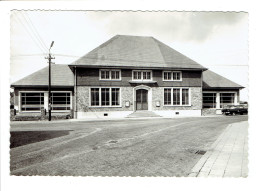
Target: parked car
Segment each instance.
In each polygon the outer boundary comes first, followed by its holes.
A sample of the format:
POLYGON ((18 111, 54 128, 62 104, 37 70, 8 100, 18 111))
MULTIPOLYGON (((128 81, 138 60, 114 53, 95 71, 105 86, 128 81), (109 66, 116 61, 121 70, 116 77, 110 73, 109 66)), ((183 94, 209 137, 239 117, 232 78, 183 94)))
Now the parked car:
POLYGON ((241 114, 239 115, 248 114, 248 109, 247 105, 229 105, 225 106, 222 110, 222 114, 229 115, 234 115, 241 114))

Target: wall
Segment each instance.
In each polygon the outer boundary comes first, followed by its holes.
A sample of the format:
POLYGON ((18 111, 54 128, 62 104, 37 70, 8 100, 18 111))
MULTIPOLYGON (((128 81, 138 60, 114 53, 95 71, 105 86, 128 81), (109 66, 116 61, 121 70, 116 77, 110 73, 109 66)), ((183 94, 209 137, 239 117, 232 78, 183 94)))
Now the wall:
POLYGON ((121 87, 121 106, 115 107, 91 107, 90 104, 90 96, 89 98, 90 92, 90 86, 78 86, 77 89, 77 114, 78 118, 82 118, 87 117, 91 118, 94 117, 104 117, 104 114, 108 114, 108 117, 124 117, 133 112, 133 88, 131 87, 121 87), (126 101, 130 101, 130 105, 128 108, 126 105, 126 101))
MULTIPOLYGON (((41 87, 35 88, 27 87, 29 88, 25 87, 18 87, 14 88, 14 94, 15 96, 14 101, 14 105, 17 110, 18 113, 20 111, 16 108, 19 108, 19 92, 22 91, 44 91, 44 92, 48 91, 48 87, 41 87)), ((71 91, 72 93, 71 102, 72 100, 72 110, 74 107, 74 93, 73 88, 58 88, 54 87, 50 90, 53 91, 71 91)))
MULTIPOLYGON (((132 80, 132 70, 130 69, 122 69, 121 72, 121 81, 108 81, 110 80, 104 81, 105 80, 101 81, 99 79, 99 69, 85 68, 81 68, 77 70, 77 85, 80 86, 121 86, 128 87, 133 86, 128 82, 132 80)), ((197 87, 201 87, 201 71, 183 71, 182 74, 182 81, 180 82, 174 81, 176 82, 163 82, 162 79, 162 70, 153 70, 153 81, 154 81, 158 82, 153 86, 161 87, 174 86, 178 87, 182 86, 197 87)))

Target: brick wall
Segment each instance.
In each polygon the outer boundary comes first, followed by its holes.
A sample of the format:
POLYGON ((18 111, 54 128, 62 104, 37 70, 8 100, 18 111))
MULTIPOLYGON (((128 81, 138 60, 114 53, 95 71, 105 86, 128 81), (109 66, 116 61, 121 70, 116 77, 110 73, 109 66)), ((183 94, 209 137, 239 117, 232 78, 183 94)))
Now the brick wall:
POLYGON ((191 105, 192 106, 163 106, 164 88, 162 87, 156 87, 158 88, 153 88, 152 97, 153 102, 152 104, 153 106, 153 110, 201 110, 202 108, 202 88, 198 87, 190 87, 191 105), (156 102, 159 101, 160 101, 160 107, 156 107, 156 102))
MULTIPOLYGON (((130 69, 122 69, 121 72, 121 81, 117 81, 103 80, 104 81, 99 80, 99 69, 87 68, 81 68, 77 70, 77 85, 80 86, 106 86, 129 87, 132 85, 128 82, 132 80, 132 70, 130 69)), ((182 71, 182 81, 176 81, 166 82, 162 80, 162 70, 153 70, 153 81, 157 81, 156 86, 163 87, 172 86, 179 87, 183 86, 192 87, 201 87, 201 71, 182 71)))
POLYGON ((78 86, 77 89, 77 111, 80 112, 100 111, 133 111, 133 88, 131 87, 121 87, 121 107, 90 107, 90 96, 89 98, 90 92, 90 87, 88 86, 78 86), (125 103, 126 101, 130 101, 130 107, 126 107, 125 103))

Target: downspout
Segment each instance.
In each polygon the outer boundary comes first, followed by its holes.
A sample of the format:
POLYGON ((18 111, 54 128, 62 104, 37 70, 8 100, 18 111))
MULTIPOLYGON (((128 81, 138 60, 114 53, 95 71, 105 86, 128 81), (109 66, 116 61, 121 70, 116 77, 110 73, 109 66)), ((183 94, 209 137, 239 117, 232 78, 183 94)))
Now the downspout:
POLYGON ((74 119, 77 119, 77 76, 76 65, 74 68, 75 75, 74 76, 74 119))
POLYGON ((201 117, 203 114, 203 71, 202 69, 201 76, 201 117))

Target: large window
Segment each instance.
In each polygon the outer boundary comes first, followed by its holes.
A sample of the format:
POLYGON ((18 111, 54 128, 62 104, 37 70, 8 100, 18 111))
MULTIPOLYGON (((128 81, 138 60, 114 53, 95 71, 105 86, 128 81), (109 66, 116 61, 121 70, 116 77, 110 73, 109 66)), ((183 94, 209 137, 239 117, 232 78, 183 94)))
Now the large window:
POLYGON ((52 110, 58 110, 60 111, 69 110, 71 109, 70 105, 71 107, 71 97, 70 92, 55 92, 51 93, 51 98, 52 110))
POLYGON ((44 107, 44 93, 32 92, 34 93, 25 92, 27 93, 21 93, 21 110, 24 111, 40 111, 42 107, 43 109, 44 107))
POLYGON ((105 69, 101 69, 100 72, 100 80, 121 80, 121 70, 105 69))
POLYGON ((90 92, 91 100, 91 106, 120 106, 120 88, 91 88, 91 94, 90 92))
POLYGON ((235 97, 235 93, 220 93, 220 108, 223 108, 224 105, 233 105, 235 100, 234 101, 235 97))
POLYGON ((179 71, 163 71, 163 81, 181 81, 182 79, 182 73, 179 71))
POLYGON ((133 80, 139 81, 140 79, 140 81, 145 80, 152 80, 152 71, 144 71, 134 70, 133 73, 133 80))
POLYGON ((203 108, 216 108, 216 93, 203 93, 203 108))
POLYGON ((190 105, 190 97, 189 88, 164 88, 164 105, 181 106, 186 106, 190 105))
POLYGON ((169 88, 165 88, 164 91, 164 105, 171 105, 171 89, 169 88))

